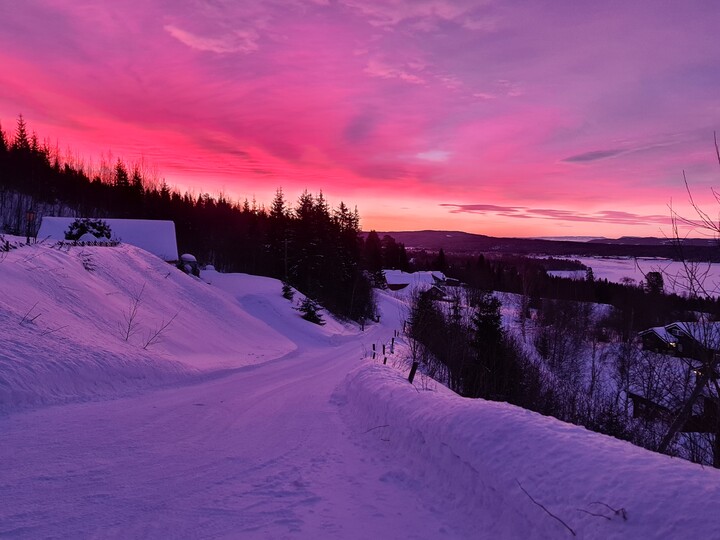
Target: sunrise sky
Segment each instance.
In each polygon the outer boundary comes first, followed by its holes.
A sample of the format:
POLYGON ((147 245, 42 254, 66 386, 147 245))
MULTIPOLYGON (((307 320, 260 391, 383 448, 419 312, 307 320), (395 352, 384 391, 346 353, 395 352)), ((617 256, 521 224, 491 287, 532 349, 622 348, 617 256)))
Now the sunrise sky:
POLYGON ((452 229, 499 236, 622 235, 659 235, 669 231, 669 204, 682 211, 687 207, 683 169, 697 199, 717 213, 710 201, 710 186, 720 184, 720 167, 714 154, 713 130, 720 130, 720 8, 714 0, 375 0, 125 0, 118 2, 75 0, 0 1, 0 123, 11 136, 19 112, 40 137, 97 163, 102 155, 141 161, 177 188, 269 203, 279 185, 293 201, 302 190, 323 191, 330 202, 358 205, 364 230, 452 229))

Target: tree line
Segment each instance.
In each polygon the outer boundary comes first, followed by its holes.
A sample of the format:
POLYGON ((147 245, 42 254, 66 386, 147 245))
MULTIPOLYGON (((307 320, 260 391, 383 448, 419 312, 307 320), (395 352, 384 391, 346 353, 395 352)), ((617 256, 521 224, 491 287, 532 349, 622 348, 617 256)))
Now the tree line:
POLYGON ((532 308, 539 308, 544 300, 554 300, 606 304, 615 308, 607 326, 625 341, 632 339, 638 332, 654 326, 661 326, 679 320, 694 320, 699 312, 720 315, 720 298, 703 295, 664 293, 664 276, 659 272, 647 272, 644 282, 638 283, 628 281, 617 283, 595 277, 591 269, 576 261, 536 258, 519 255, 479 255, 475 257, 460 255, 446 254, 441 250, 437 253, 421 251, 412 253, 413 266, 418 269, 443 271, 448 277, 455 278, 473 288, 518 294, 524 303, 523 310, 525 314, 532 308), (549 270, 583 270, 585 279, 572 279, 551 275, 549 270))
MULTIPOLYGON (((19 115, 13 137, 0 128, 0 225, 9 234, 36 235, 42 215, 99 218, 171 219, 175 224, 179 251, 193 254, 203 263, 212 264, 220 271, 248 273, 273 277, 284 280, 338 315, 356 320, 376 317, 371 278, 375 265, 360 234, 360 219, 357 209, 351 209, 342 202, 332 209, 322 193, 303 192, 294 204, 288 202, 280 187, 269 208, 252 201, 235 202, 222 195, 216 197, 203 193, 196 196, 170 188, 165 181, 150 177, 138 166, 129 167, 120 157, 112 165, 104 161, 95 169, 78 160, 62 159, 58 150, 39 140, 19 115)), ((375 249, 371 241, 369 251, 375 249)))

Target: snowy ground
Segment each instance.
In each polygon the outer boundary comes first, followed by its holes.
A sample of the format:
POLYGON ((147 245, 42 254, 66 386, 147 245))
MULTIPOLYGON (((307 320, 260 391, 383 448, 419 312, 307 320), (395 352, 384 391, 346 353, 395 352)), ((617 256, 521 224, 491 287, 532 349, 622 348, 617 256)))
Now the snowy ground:
POLYGON ((323 328, 305 322, 281 295, 278 281, 249 276, 204 273, 208 284, 184 275, 148 254, 131 247, 57 251, 40 245, 11 251, 0 264, 0 401, 5 412, 0 419, 0 537, 21 538, 572 538, 572 531, 580 538, 715 538, 720 507, 720 473, 657 454, 504 404, 462 399, 436 384, 406 382, 406 373, 366 357, 373 343, 387 343, 401 325, 402 301, 381 293, 382 321, 362 332, 355 326, 330 320, 323 328), (137 332, 126 341, 119 334, 130 299, 143 291, 137 332), (144 335, 178 313, 160 342, 143 350, 144 335), (89 255, 95 267, 89 272, 82 263, 89 255))

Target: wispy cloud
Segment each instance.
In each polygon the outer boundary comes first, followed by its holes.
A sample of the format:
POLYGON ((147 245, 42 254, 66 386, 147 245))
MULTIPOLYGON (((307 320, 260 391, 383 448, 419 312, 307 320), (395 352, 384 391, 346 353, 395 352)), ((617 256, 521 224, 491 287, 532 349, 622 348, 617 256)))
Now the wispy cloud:
POLYGON ((486 32, 494 30, 497 25, 497 17, 478 13, 479 9, 490 2, 485 1, 451 0, 339 0, 343 3, 365 16, 372 25, 385 28, 391 27, 404 23, 411 24, 414 28, 432 32, 436 27, 438 21, 453 22, 469 30, 486 32))
POLYGON ((564 159, 561 161, 573 163, 580 163, 601 160, 617 156, 627 151, 619 149, 611 149, 609 150, 599 150, 591 151, 571 156, 564 159))
POLYGON ((508 206, 485 204, 463 204, 441 203, 441 207, 448 208, 450 213, 459 214, 463 213, 480 214, 495 214, 507 217, 525 219, 529 218, 562 221, 632 225, 641 225, 658 224, 669 225, 671 220, 669 215, 646 215, 623 211, 605 210, 594 212, 581 212, 563 209, 531 208, 520 206, 508 206))
POLYGON ((383 62, 376 60, 369 60, 365 68, 364 72, 373 77, 377 77, 387 79, 398 79, 413 84, 425 84, 426 81, 419 75, 412 73, 405 69, 393 67, 383 62))
POLYGON ((164 25, 165 30, 174 38, 190 48, 201 51, 213 52, 221 54, 226 53, 234 53, 238 52, 247 53, 258 50, 258 34, 254 31, 236 31, 230 36, 218 38, 213 38, 201 36, 194 34, 172 25, 164 25))
POLYGON ((417 158, 425 161, 434 162, 443 162, 447 161, 450 155, 450 152, 441 150, 429 150, 431 151, 421 152, 416 154, 417 158))

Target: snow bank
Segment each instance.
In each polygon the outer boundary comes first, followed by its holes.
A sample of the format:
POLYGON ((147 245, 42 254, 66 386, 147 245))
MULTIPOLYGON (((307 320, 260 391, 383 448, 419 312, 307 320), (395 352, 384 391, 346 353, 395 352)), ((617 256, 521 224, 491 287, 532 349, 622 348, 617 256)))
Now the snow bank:
POLYGON ((420 391, 387 366, 372 364, 359 367, 349 375, 334 398, 342 405, 349 424, 359 433, 373 434, 384 452, 394 454, 406 461, 415 488, 437 490, 452 503, 458 515, 492 516, 492 522, 480 518, 475 524, 484 537, 513 538, 550 538, 571 537, 570 528, 581 538, 662 538, 717 537, 717 518, 720 507, 720 472, 644 450, 630 444, 503 403, 464 399, 439 386, 436 392, 420 391))
POLYGON ((150 253, 126 244, 115 247, 68 247, 59 250, 42 243, 7 252, 0 262, 0 412, 44 404, 105 398, 135 392, 145 388, 179 383, 212 371, 236 368, 277 358, 296 349, 295 344, 262 321, 245 311, 222 291, 183 273, 150 253))
POLYGON ((297 308, 305 297, 295 289, 293 302, 282 297, 282 282, 276 279, 245 274, 226 274, 220 273, 211 268, 202 271, 202 278, 214 287, 223 291, 236 300, 245 312, 271 326, 273 330, 299 347, 324 345, 357 335, 359 331, 358 325, 352 322, 344 323, 335 319, 326 310, 321 310, 321 315, 326 323, 322 326, 311 323, 302 318, 297 308))

